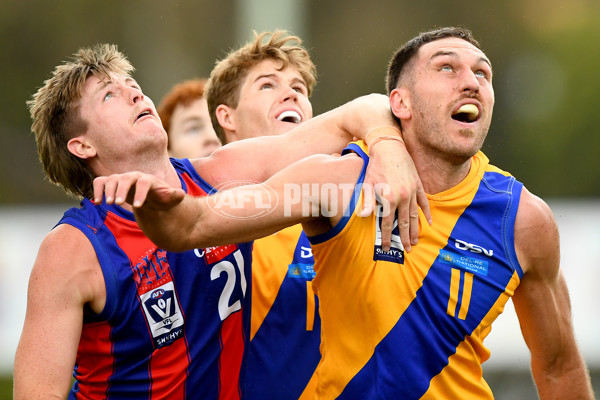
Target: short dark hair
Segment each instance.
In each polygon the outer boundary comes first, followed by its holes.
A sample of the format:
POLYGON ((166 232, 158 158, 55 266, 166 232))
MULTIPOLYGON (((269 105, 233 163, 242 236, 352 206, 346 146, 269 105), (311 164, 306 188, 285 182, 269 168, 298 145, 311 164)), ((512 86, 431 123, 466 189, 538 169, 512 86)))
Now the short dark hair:
POLYGON ((411 61, 421 47, 425 44, 444 38, 453 37, 462 39, 472 44, 476 47, 481 50, 480 44, 473 36, 469 29, 462 27, 444 27, 420 33, 419 35, 411 39, 395 51, 388 65, 386 77, 386 86, 388 95, 396 88, 406 65, 411 61))

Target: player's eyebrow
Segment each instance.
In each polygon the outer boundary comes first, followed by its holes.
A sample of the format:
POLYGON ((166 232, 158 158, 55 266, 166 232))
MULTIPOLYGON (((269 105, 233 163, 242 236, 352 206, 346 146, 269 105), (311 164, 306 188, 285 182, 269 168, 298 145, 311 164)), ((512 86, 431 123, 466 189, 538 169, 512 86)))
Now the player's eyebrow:
MULTIPOLYGON (((115 82, 111 79, 103 79, 105 80, 100 80, 98 83, 98 89, 95 91, 100 91, 102 90, 111 84, 115 82)), ((126 79, 125 77, 125 83, 128 84, 133 83, 137 85, 137 81, 131 77, 127 77, 126 79)))
MULTIPOLYGON (((459 56, 457 52, 446 50, 440 50, 436 52, 430 57, 430 61, 437 57, 448 56, 454 58, 459 58, 459 56)), ((481 56, 478 61, 483 62, 489 65, 490 69, 492 67, 491 63, 487 57, 483 56, 481 56)))

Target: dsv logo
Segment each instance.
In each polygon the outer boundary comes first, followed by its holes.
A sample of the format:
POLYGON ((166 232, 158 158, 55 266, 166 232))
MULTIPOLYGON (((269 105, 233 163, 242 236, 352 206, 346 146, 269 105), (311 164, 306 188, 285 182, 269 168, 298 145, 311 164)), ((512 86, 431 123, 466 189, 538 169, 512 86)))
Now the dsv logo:
POLYGON ((480 254, 482 253, 489 257, 493 257, 493 250, 488 250, 478 245, 469 243, 462 240, 456 239, 455 240, 455 246, 457 249, 470 251, 474 253, 480 254))

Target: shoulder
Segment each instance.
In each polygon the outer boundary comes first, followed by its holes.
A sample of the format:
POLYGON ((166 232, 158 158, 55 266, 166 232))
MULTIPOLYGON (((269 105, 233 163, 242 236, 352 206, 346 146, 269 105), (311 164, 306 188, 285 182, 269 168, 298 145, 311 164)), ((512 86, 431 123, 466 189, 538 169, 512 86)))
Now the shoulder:
POLYGON ((515 224, 515 246, 518 258, 525 273, 537 273, 550 272, 543 269, 558 269, 558 259, 560 254, 559 245, 559 234, 557 225, 553 214, 547 203, 530 192, 524 187, 522 191, 515 224))
POLYGON ((71 260, 77 258, 84 257, 90 253, 95 254, 93 248, 83 232, 79 229, 71 225, 62 223, 58 225, 51 231, 45 237, 40 248, 40 254, 51 256, 60 254, 64 258, 71 260))
POLYGON ((89 303, 98 314, 104 306, 105 296, 104 280, 100 265, 93 246, 83 232, 69 224, 60 224, 47 234, 40 246, 30 279, 30 285, 41 284, 46 292, 71 293, 67 296, 79 296, 82 304, 89 303))

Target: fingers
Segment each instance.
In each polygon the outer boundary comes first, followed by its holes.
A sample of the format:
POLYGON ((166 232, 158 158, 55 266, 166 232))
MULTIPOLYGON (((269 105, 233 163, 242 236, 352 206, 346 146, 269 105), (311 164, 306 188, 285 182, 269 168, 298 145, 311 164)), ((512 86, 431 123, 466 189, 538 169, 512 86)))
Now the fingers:
MULTIPOLYGON (((432 223, 432 217, 426 193, 419 179, 418 183, 419 183, 416 194, 416 198, 418 205, 423 213, 428 222, 430 226, 432 223)), ((413 213, 417 213, 417 219, 418 217, 418 207, 411 207, 411 216, 413 213)))
MULTIPOLYGON (((393 219, 396 215, 400 240, 403 246, 405 251, 410 252, 412 245, 415 244, 418 237, 418 208, 415 214, 416 214, 417 218, 413 218, 413 204, 416 205, 416 199, 410 197, 408 191, 404 190, 395 196, 389 196, 388 200, 390 203, 390 216, 388 217, 393 219)), ((390 232, 390 237, 391 239, 392 232, 390 232)), ((393 220, 392 225, 391 229, 393 229, 393 220)))
MULTIPOLYGON (((418 241, 419 231, 419 217, 418 206, 417 201, 415 196, 410 203, 409 213, 408 218, 409 216, 409 235, 411 247, 413 245, 417 245, 418 241)), ((406 251, 410 251, 410 247, 409 249, 406 251)))
POLYGON ((119 174, 108 176, 95 178, 93 182, 94 196, 94 202, 97 204, 101 203, 104 197, 106 204, 113 204, 122 205, 126 202, 132 204, 136 207, 140 207, 144 202, 153 183, 148 179, 144 178, 143 174, 136 172, 131 173, 119 174))
POLYGON ((395 213, 386 212, 384 211, 381 225, 382 245, 382 250, 387 252, 391 249, 391 244, 392 232, 394 227, 395 221, 395 213))
MULTIPOLYGON (((152 186, 152 182, 148 179, 143 178, 145 177, 140 177, 130 188, 128 192, 128 202, 131 203, 134 208, 142 207, 145 201, 152 186)), ((125 187, 122 189, 125 190, 125 187)))
MULTIPOLYGON (((98 177, 93 180, 93 189, 94 193, 93 202, 96 204, 101 204, 105 194, 105 189, 107 181, 107 177, 98 177)), ((112 200, 115 197, 111 197, 111 202, 112 200)))
POLYGON ((363 195, 363 204, 358 216, 362 217, 366 217, 370 215, 375 211, 376 203, 376 196, 375 191, 373 185, 363 183, 361 188, 363 195))

